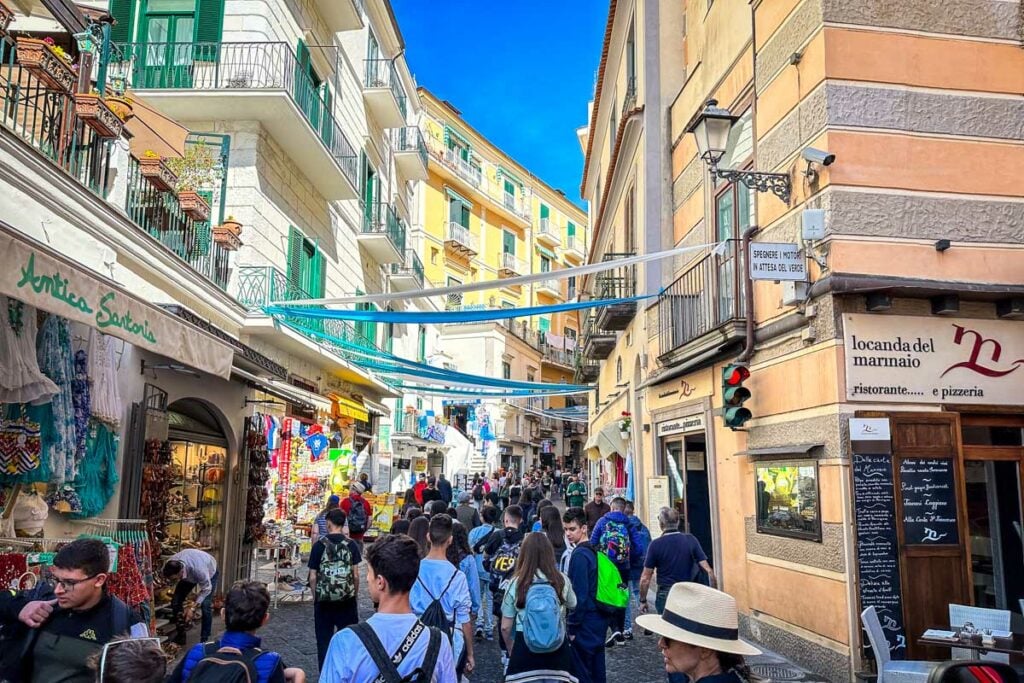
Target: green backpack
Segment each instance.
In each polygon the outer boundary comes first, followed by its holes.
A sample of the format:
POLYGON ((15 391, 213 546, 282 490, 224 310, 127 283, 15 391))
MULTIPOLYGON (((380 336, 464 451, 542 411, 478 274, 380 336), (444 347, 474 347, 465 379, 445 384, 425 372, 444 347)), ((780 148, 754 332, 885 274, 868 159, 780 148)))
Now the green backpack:
POLYGON ((629 600, 628 584, 623 580, 619 569, 607 555, 600 551, 596 551, 597 565, 597 590, 596 599, 599 609, 607 613, 614 614, 625 609, 629 600))
POLYGON ((352 561, 352 554, 347 540, 337 543, 332 542, 327 537, 320 540, 325 546, 323 555, 317 571, 317 576, 315 596, 317 602, 340 602, 356 598, 355 577, 355 568, 352 561))

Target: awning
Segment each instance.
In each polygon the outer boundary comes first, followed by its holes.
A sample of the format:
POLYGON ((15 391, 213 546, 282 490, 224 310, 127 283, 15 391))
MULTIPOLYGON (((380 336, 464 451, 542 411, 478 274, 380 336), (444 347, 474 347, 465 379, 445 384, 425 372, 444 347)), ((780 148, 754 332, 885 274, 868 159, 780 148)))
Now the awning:
POLYGON ((391 436, 391 441, 418 447, 423 447, 446 451, 453 447, 449 444, 447 444, 425 439, 415 435, 404 433, 398 433, 391 436))
POLYGON ((247 381, 259 390, 282 399, 291 403, 301 405, 325 412, 330 412, 332 407, 331 399, 300 388, 282 381, 261 377, 242 369, 236 367, 231 370, 233 374, 247 381))
POLYGON ((466 207, 471 208, 473 207, 473 203, 454 190, 448 185, 444 185, 444 189, 446 193, 451 199, 455 199, 463 203, 466 207))
POLYGON ((812 443, 810 444, 797 444, 785 446, 754 448, 736 452, 737 456, 765 457, 776 456, 795 456, 806 457, 814 448, 824 448, 824 443, 812 443))
POLYGON ((538 244, 535 247, 537 252, 546 257, 554 261, 557 261, 557 257, 553 251, 538 244))
POLYGON ((327 394, 335 403, 334 417, 346 417, 365 422, 369 422, 369 415, 363 402, 359 401, 333 393, 327 394))
POLYGON ((0 293, 18 299, 39 309, 84 324, 143 349, 180 362, 188 366, 226 379, 230 377, 235 349, 212 335, 175 317, 157 306, 136 297, 108 278, 68 259, 49 247, 0 222, 0 293))
POLYGON ((364 398, 363 401, 369 413, 384 417, 389 417, 391 413, 390 409, 386 406, 380 403, 364 398))
POLYGON ((618 420, 607 425, 595 434, 592 434, 584 446, 584 451, 589 460, 598 460, 618 455, 625 457, 628 445, 621 437, 618 420))

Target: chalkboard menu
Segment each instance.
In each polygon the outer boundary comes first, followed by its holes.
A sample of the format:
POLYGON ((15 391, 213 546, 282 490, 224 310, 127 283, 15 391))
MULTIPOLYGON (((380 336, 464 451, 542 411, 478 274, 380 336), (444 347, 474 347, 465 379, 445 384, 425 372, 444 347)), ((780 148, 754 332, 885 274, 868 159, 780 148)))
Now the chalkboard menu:
POLYGON ((950 458, 916 458, 902 460, 900 467, 900 476, 903 511, 904 542, 909 545, 955 545, 959 543, 954 472, 954 461, 950 458))
POLYGON ((854 455, 853 479, 857 534, 857 556, 860 592, 862 608, 874 606, 889 644, 892 659, 904 659, 906 652, 906 639, 904 626, 898 543, 895 512, 895 497, 892 455, 854 455))

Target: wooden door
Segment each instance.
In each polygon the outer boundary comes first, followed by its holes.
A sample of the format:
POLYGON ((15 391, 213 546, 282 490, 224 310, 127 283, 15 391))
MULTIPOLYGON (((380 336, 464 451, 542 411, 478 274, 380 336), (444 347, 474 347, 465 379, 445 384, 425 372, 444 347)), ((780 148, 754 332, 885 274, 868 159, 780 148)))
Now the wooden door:
POLYGON ((900 546, 901 576, 908 659, 948 659, 949 649, 924 647, 916 641, 927 629, 949 626, 949 603, 970 604, 970 579, 965 543, 967 538, 966 511, 963 493, 963 470, 959 415, 954 413, 911 414, 890 413, 898 538, 900 546))

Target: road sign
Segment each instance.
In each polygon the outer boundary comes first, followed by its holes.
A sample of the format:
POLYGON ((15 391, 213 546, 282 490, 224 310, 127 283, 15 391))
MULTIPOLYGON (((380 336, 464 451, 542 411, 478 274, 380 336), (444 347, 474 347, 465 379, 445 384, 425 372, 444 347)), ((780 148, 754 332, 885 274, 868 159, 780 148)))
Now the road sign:
POLYGON ((762 280, 777 281, 782 280, 803 281, 807 279, 806 261, 797 244, 781 243, 767 243, 755 242, 750 244, 750 275, 753 280, 762 280))

